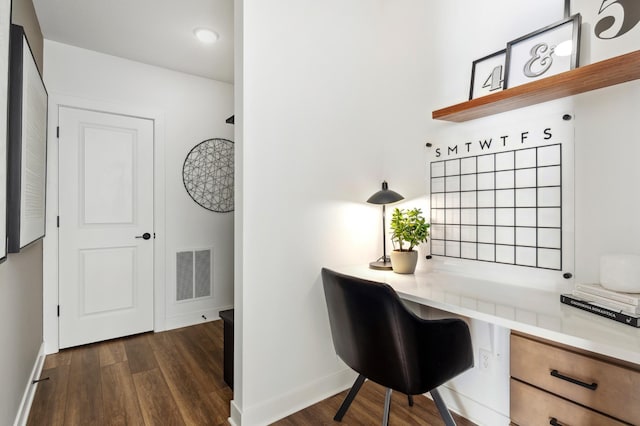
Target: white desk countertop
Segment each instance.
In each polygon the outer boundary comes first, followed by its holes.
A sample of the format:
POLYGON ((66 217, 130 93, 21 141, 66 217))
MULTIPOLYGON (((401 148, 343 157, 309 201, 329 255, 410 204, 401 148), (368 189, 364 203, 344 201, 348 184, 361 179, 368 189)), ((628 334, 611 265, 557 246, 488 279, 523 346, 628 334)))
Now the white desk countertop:
POLYGON ((471 278, 442 272, 418 271, 412 275, 397 274, 390 271, 371 270, 366 265, 330 268, 338 272, 373 281, 386 283, 393 287, 401 298, 421 304, 543 338, 637 364, 640 364, 640 329, 616 322, 612 320, 562 304, 559 293, 471 278))

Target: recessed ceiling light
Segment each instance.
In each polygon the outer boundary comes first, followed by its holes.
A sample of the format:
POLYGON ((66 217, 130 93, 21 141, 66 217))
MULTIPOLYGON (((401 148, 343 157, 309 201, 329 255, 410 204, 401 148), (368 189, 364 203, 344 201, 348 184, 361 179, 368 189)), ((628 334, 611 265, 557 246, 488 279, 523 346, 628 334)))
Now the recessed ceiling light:
POLYGON ((212 30, 205 28, 197 28, 194 30, 194 34, 201 42, 209 44, 216 42, 219 38, 218 34, 212 30))

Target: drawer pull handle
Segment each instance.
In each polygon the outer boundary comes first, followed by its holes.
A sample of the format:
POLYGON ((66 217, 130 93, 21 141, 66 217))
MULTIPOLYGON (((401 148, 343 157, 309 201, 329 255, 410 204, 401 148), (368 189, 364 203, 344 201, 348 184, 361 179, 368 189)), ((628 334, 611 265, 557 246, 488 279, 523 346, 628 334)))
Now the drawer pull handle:
POLYGON ((586 388, 595 391, 597 387, 597 383, 593 383, 589 384, 581 381, 561 374, 556 370, 555 369, 550 372, 550 375, 555 377, 586 388))
POLYGON ((552 417, 550 420, 549 424, 553 426, 562 426, 562 424, 558 422, 558 420, 557 419, 552 417))

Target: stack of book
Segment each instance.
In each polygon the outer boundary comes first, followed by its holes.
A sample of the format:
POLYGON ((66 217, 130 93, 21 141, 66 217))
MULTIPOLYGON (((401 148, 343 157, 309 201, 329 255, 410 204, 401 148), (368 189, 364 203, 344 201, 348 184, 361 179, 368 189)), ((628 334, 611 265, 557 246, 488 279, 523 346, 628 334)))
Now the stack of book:
POLYGON ((568 305, 626 324, 636 327, 640 327, 640 294, 624 293, 609 290, 597 284, 577 284, 575 290, 570 294, 561 294, 561 302, 568 305))

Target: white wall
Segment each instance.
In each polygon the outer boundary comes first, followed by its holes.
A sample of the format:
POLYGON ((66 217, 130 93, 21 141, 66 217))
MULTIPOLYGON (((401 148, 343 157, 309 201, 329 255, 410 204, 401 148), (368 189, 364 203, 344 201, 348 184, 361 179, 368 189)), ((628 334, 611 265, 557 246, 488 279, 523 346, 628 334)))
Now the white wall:
POLYGON ((320 278, 320 267, 328 264, 369 262, 380 254, 379 230, 380 210, 364 202, 386 178, 395 189, 393 176, 382 173, 382 144, 395 142, 397 120, 404 106, 390 101, 394 94, 384 85, 402 70, 386 59, 381 45, 388 35, 384 15, 389 11, 383 2, 366 0, 313 2, 248 0, 235 9, 241 16, 244 31, 234 45, 241 52, 235 70, 244 73, 236 113, 243 123, 241 180, 242 207, 237 212, 243 225, 237 236, 237 278, 236 317, 236 365, 241 365, 241 374, 236 374, 232 419, 245 425, 265 424, 327 396, 348 385, 353 377, 336 358, 331 342, 320 278))
POLYGON ((42 243, 38 242, 26 248, 20 254, 9 254, 8 259, 0 265, 0 345, 3 349, 0 353, 0 373, 4 379, 0 401, 0 425, 11 425, 21 408, 21 399, 32 388, 31 383, 34 366, 38 362, 42 341, 42 243))
POLYGON ((231 404, 230 411, 230 418, 239 419, 240 415, 239 411, 243 406, 242 386, 244 382, 243 375, 243 343, 244 339, 243 324, 244 313, 242 300, 244 291, 243 282, 243 248, 244 234, 243 230, 244 224, 243 218, 244 206, 244 182, 243 178, 244 172, 244 134, 243 130, 244 124, 244 69, 243 65, 244 47, 244 22, 243 1, 236 1, 234 5, 234 79, 235 83, 234 92, 234 104, 235 116, 234 135, 236 143, 235 156, 234 187, 235 201, 234 228, 234 360, 234 399, 231 404))
MULTIPOLYGON (((236 300, 237 308, 236 379, 232 419, 247 425, 266 423, 337 391, 347 380, 333 355, 319 275, 321 265, 368 262, 376 253, 376 218, 379 212, 362 204, 382 179, 417 204, 425 206, 426 180, 424 144, 450 124, 432 121, 430 111, 467 100, 472 61, 505 47, 506 42, 563 18, 564 0, 530 0, 514 3, 508 0, 427 2, 414 0, 340 1, 313 2, 244 0, 237 9, 237 113, 242 121, 243 150, 238 191, 242 193, 241 228, 236 236, 236 300)), ((502 120, 525 120, 527 115, 570 109, 575 111, 576 138, 575 217, 576 247, 575 275, 578 280, 593 281, 597 276, 595 260, 600 253, 616 249, 637 252, 640 229, 633 220, 640 212, 640 201, 631 196, 640 173, 634 165, 637 154, 639 86, 637 82, 504 114, 502 120), (619 185, 613 192, 595 170, 605 167, 619 185), (602 155, 604 142, 617 148, 602 155)), ((495 360, 490 372, 474 372, 451 384, 450 403, 479 424, 508 424, 508 331, 474 322, 474 346, 490 349, 495 360)))
MULTIPOLYGON (((166 294, 157 296, 166 296, 166 303, 155 310, 164 309, 164 317, 156 320, 155 329, 159 330, 201 322, 201 314, 215 320, 219 309, 230 307, 233 303, 233 213, 213 213, 199 206, 186 194, 182 179, 182 166, 187 153, 197 144, 206 139, 217 137, 233 139, 233 126, 225 123, 225 119, 233 113, 233 85, 167 70, 51 41, 45 40, 45 80, 52 102, 67 103, 70 98, 76 104, 85 103, 99 109, 101 105, 131 113, 156 119, 156 159, 163 157, 162 164, 156 164, 156 170, 164 170, 164 174, 156 175, 156 184, 161 190, 156 192, 156 200, 163 197, 165 202, 160 206, 156 205, 156 250, 164 250, 164 258, 158 261, 155 280, 166 283, 166 294), (176 251, 213 247, 214 256, 213 277, 214 297, 192 302, 175 303, 176 251), (163 156, 158 157, 158 151, 163 151, 163 156)), ((54 235, 46 241, 45 254, 52 254, 46 260, 47 278, 55 273, 55 245, 54 235)), ((57 209, 56 200, 55 164, 50 164, 49 170, 53 175, 47 198, 52 204, 48 211, 53 216, 57 209)), ((56 304, 55 293, 45 290, 45 310, 56 304)), ((50 323, 57 323, 56 319, 48 316, 45 320, 45 338, 55 333, 50 323)), ((57 109, 50 110, 50 131, 54 131, 57 120, 57 109)), ((44 288, 51 290, 55 285, 47 280, 44 288)), ((50 152, 50 162, 55 159, 55 152, 50 152)))
MULTIPOLYGON (((623 253, 640 255, 640 198, 637 194, 640 183, 640 168, 638 164, 640 157, 640 81, 633 82, 581 95, 575 97, 576 127, 576 152, 575 156, 576 180, 575 198, 576 210, 575 218, 576 248, 576 282, 588 283, 599 282, 599 256, 609 253, 623 253)), ((636 46, 640 46, 640 28, 636 28, 637 42, 636 46)))

